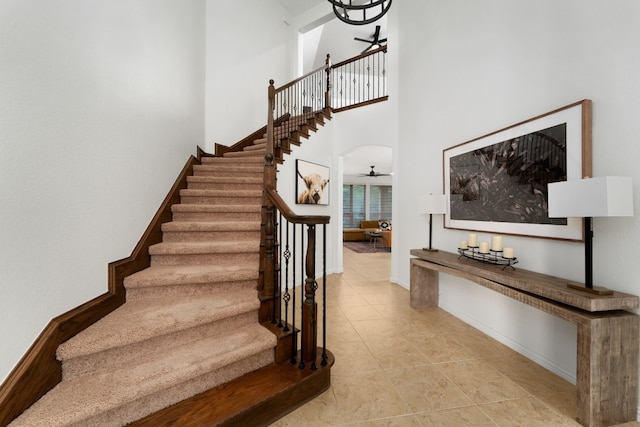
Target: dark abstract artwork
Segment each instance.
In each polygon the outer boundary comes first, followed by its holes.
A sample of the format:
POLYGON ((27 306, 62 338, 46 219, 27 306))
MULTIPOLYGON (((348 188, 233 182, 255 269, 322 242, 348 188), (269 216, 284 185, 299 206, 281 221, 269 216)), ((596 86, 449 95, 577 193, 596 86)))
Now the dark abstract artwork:
POLYGON ((540 224, 566 224, 566 218, 549 219, 547 205, 547 183, 566 180, 567 168, 566 122, 549 128, 534 132, 455 156, 450 159, 450 211, 451 219, 540 224))
POLYGON ((583 239, 583 218, 549 218, 548 213, 547 185, 553 182, 581 179, 591 174, 591 100, 583 100, 443 150, 443 170, 444 192, 447 198, 447 212, 444 218, 445 228, 471 230, 485 232, 578 241, 583 239))

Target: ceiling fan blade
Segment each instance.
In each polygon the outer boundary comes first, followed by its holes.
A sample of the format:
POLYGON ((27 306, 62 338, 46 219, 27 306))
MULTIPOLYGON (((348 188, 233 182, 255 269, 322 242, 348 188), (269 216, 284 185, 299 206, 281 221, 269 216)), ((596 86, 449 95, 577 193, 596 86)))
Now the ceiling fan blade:
POLYGON ((374 45, 375 44, 371 44, 371 45, 364 49, 361 53, 362 54, 366 53, 367 52, 372 49, 372 48, 374 45))
POLYGON ((356 37, 354 37, 354 40, 359 41, 370 43, 373 41, 365 39, 364 39, 356 37))
POLYGON ((385 39, 382 39, 377 42, 382 43, 383 43, 387 42, 387 38, 383 38, 385 39))

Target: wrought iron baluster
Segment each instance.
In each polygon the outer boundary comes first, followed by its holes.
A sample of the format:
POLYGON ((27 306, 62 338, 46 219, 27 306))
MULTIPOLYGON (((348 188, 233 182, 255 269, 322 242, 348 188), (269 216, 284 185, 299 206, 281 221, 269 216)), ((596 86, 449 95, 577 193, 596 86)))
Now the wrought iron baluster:
POLYGON ((292 234, 293 242, 293 251, 292 274, 292 292, 293 296, 292 301, 292 321, 293 331, 292 344, 290 364, 296 364, 297 348, 297 337, 298 335, 296 331, 296 269, 295 267, 296 263, 295 256, 297 252, 296 229, 296 224, 293 224, 293 236, 292 234))
POLYGON ((281 224, 282 218, 282 214, 283 213, 279 212, 279 219, 276 223, 276 227, 278 234, 278 239, 275 244, 277 249, 278 255, 275 259, 276 263, 277 263, 274 269, 276 276, 275 284, 276 290, 274 293, 274 310, 278 319, 277 325, 278 329, 283 327, 282 320, 282 316, 280 295, 282 294, 282 284, 281 269, 282 249, 281 245, 282 239, 282 229, 281 224))
MULTIPOLYGON (((283 255, 285 262, 285 290, 283 296, 283 300, 285 305, 284 310, 285 316, 284 331, 288 331, 290 330, 288 321, 289 317, 289 304, 291 297, 289 290, 289 262, 291 257, 291 253, 289 247, 289 231, 290 225, 289 221, 286 221, 286 238, 285 249, 283 255)), ((282 213, 281 216, 282 219, 282 213)))
MULTIPOLYGON (((303 294, 301 298, 301 308, 300 325, 301 343, 304 343, 305 337, 305 330, 304 307, 304 287, 305 279, 304 275, 305 269, 305 259, 303 251, 304 251, 304 229, 302 224, 301 227, 301 258, 300 256, 301 264, 301 285, 303 294)), ((300 361, 298 366, 301 370, 305 368, 304 357, 304 345, 301 345, 300 352, 300 361)))
POLYGON ((327 229, 326 224, 323 224, 323 235, 322 239, 323 245, 323 274, 322 278, 323 290, 322 313, 323 336, 322 337, 322 360, 321 365, 326 366, 328 362, 328 357, 326 348, 327 322, 326 324, 327 314, 326 310, 327 300, 327 283, 326 264, 327 252, 326 248, 327 236, 327 229))

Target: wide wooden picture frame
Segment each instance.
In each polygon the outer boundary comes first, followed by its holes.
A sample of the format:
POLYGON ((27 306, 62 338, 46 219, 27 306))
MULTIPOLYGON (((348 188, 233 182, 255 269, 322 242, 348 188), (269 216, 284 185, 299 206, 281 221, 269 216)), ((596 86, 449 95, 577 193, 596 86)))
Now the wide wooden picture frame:
POLYGON ((583 100, 575 103, 443 150, 444 192, 447 198, 447 212, 444 218, 445 228, 578 241, 584 240, 583 218, 548 218, 547 183, 591 177, 591 144, 592 108, 590 100, 583 100))
POLYGON ((325 166, 299 159, 296 159, 296 204, 329 205, 329 184, 330 168, 325 166))

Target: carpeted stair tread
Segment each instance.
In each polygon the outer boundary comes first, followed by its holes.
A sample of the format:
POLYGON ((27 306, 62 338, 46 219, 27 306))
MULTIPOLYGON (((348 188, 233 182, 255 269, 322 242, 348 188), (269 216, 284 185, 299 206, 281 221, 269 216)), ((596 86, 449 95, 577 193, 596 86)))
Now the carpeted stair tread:
POLYGON ((262 197, 262 190, 215 190, 193 189, 184 189, 179 191, 181 196, 200 197, 240 197, 238 198, 247 197, 262 197))
POLYGON ((254 154, 257 154, 254 152, 259 152, 262 156, 266 150, 266 140, 265 143, 256 143, 256 141, 254 141, 253 145, 248 146, 243 149, 245 153, 250 152, 254 154))
POLYGON ((226 262, 224 265, 190 265, 168 266, 153 266, 131 275, 124 279, 125 288, 131 288, 169 286, 183 284, 202 284, 216 282, 221 282, 251 280, 258 280, 258 270, 255 266, 247 265, 243 263, 235 265, 226 262))
POLYGON ((264 163, 264 157, 250 157, 233 158, 218 156, 220 157, 205 157, 201 159, 201 164, 204 165, 244 165, 258 166, 263 167, 264 163))
POLYGON ((201 176, 187 176, 187 183, 200 183, 223 184, 263 184, 263 177, 235 177, 201 176))
POLYGON ((260 231, 260 223, 255 221, 231 221, 209 222, 198 222, 177 221, 165 223, 161 227, 163 232, 207 232, 240 231, 260 231))
POLYGON ((217 295, 140 300, 128 302, 86 329, 59 346, 56 357, 61 360, 88 355, 116 347, 120 348, 158 336, 190 328, 254 310, 259 309, 259 301, 255 290, 217 295))
MULTIPOLYGON (((120 426, 226 381, 228 374, 224 372, 226 365, 236 370, 238 362, 269 350, 276 345, 276 337, 257 323, 230 331, 226 335, 210 337, 172 348, 166 348, 156 354, 143 356, 126 366, 93 375, 88 375, 61 382, 15 421, 11 427, 25 426, 34 427, 110 425, 120 426), (137 407, 135 419, 130 416, 128 408, 119 412, 119 408, 145 399, 150 396, 157 396, 152 401, 162 403, 160 408, 137 407), (203 376, 220 371, 222 380, 210 379, 209 384, 189 390, 189 382, 200 383, 203 376), (178 384, 180 397, 172 399, 171 395, 178 384), (102 416, 102 422, 97 422, 91 419, 102 416), (109 422, 105 424, 105 415, 109 422), (185 389, 190 392, 185 396, 185 389)), ((261 366, 252 366, 234 376, 239 376, 261 366)), ((273 362, 272 358, 257 363, 263 367, 273 362)))
MULTIPOLYGON (((204 165, 194 165, 194 176, 217 176, 230 177, 228 176, 244 177, 248 176, 255 177, 264 177, 264 167, 260 164, 256 163, 256 166, 247 166, 243 168, 237 167, 228 167, 225 165, 208 164, 204 165)), ((251 165, 248 162, 247 165, 251 165)))
POLYGON ((218 205, 192 204, 181 203, 172 206, 172 212, 191 212, 214 213, 261 213, 261 206, 255 205, 244 205, 240 204, 236 205, 218 205))
POLYGON ((174 254, 187 255, 213 253, 234 253, 259 252, 259 239, 243 239, 245 240, 225 241, 184 242, 164 242, 153 245, 149 247, 149 255, 161 255, 174 254))
POLYGON ((231 158, 257 157, 263 159, 266 152, 266 145, 261 147, 259 146, 254 146, 251 148, 247 147, 242 151, 228 152, 223 154, 224 157, 231 158))

